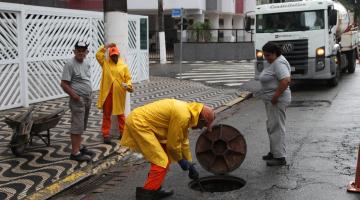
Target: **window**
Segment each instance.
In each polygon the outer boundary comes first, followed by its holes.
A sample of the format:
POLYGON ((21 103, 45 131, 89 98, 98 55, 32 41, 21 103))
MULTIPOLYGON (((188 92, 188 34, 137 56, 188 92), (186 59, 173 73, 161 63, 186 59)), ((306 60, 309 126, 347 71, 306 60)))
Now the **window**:
POLYGON ((256 32, 259 33, 288 32, 295 31, 318 30, 324 29, 325 25, 324 24, 324 10, 318 10, 316 11, 312 11, 290 12, 282 13, 262 14, 256 16, 256 32))

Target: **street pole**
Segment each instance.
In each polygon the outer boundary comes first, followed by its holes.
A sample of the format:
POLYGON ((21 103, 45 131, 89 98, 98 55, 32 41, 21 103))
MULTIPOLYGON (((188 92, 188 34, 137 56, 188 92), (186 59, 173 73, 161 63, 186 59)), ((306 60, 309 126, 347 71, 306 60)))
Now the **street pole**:
POLYGON ((166 56, 166 44, 164 28, 164 21, 163 4, 163 0, 158 0, 158 23, 159 37, 160 55, 160 63, 162 64, 166 64, 167 61, 166 56))
POLYGON ((359 4, 358 0, 354 0, 355 7, 354 10, 354 21, 359 27, 360 20, 359 22, 360 16, 360 2, 359 4))
POLYGON ((183 20, 184 10, 185 9, 181 8, 181 26, 180 31, 181 29, 180 36, 180 47, 179 60, 180 76, 180 80, 182 80, 182 62, 183 46, 183 20))
MULTIPOLYGON (((128 37, 128 23, 127 4, 127 0, 104 0, 103 4, 104 10, 104 40, 105 44, 108 43, 115 43, 118 47, 120 51, 120 55, 122 59, 126 62, 127 61, 128 37)), ((117 122, 118 121, 116 116, 112 116, 111 123, 111 133, 115 132, 116 136, 119 132, 117 122)), ((124 114, 127 115, 130 113, 130 95, 127 91, 126 96, 125 105, 125 109, 124 114)))

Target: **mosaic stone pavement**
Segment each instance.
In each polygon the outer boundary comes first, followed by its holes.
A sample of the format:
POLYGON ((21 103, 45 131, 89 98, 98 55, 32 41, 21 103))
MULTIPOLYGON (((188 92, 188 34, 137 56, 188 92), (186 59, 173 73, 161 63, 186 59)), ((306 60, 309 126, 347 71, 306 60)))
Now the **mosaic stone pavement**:
MULTIPOLYGON (((16 157, 12 154, 9 148, 9 142, 11 137, 12 131, 4 122, 4 117, 19 114, 27 109, 20 108, 0 112, 0 199, 21 199, 65 177, 75 171, 90 164, 84 163, 80 163, 68 159, 71 150, 70 139, 67 131, 70 125, 69 118, 71 112, 67 111, 57 126, 51 130, 51 145, 48 147, 43 144, 41 140, 35 140, 32 145, 27 148, 22 156, 16 157)), ((187 101, 196 101, 208 104, 212 107, 216 108, 236 98, 241 91, 233 89, 223 89, 209 87, 200 83, 183 80, 183 81, 169 78, 157 77, 151 77, 149 81, 143 82, 135 85, 135 91, 131 96, 131 107, 134 108, 159 99, 166 98, 175 98, 187 101)), ((96 108, 96 103, 97 95, 95 95, 92 105, 87 131, 83 136, 85 145, 97 153, 92 162, 96 162, 103 159, 118 149, 116 142, 111 145, 106 145, 102 143, 102 137, 100 131, 102 112, 96 108)), ((68 98, 62 98, 41 103, 37 105, 37 112, 44 113, 48 113, 58 108, 68 108, 68 98)))

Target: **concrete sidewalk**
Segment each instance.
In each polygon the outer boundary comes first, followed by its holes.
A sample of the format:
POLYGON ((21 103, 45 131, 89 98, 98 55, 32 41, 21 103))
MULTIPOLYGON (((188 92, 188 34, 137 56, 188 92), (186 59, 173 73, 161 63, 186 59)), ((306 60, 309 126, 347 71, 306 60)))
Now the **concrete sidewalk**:
MULTIPOLYGON (((4 117, 17 114, 26 110, 25 108, 12 109, 0 112, 0 199, 22 199, 26 197, 33 199, 43 199, 49 197, 94 173, 102 168, 106 168, 110 163, 115 163, 124 156, 126 152, 115 153, 120 149, 115 139, 112 145, 104 145, 100 131, 102 115, 101 111, 96 108, 97 94, 93 100, 88 129, 84 135, 84 144, 89 148, 95 151, 96 155, 92 163, 79 163, 75 161, 69 160, 71 146, 69 136, 67 132, 70 125, 70 113, 68 110, 57 126, 51 130, 51 144, 48 148, 39 140, 34 142, 32 146, 27 148, 25 152, 22 156, 16 157, 12 154, 9 148, 9 142, 11 138, 12 131, 4 122, 4 117)), ((135 84, 135 91, 131 96, 131 105, 132 109, 153 101, 164 98, 175 98, 187 101, 198 101, 209 105, 214 108, 220 108, 220 111, 226 105, 230 106, 237 102, 239 98, 242 99, 250 94, 247 92, 235 89, 212 88, 199 83, 188 81, 182 81, 170 78, 156 77, 151 77, 149 81, 137 84, 135 84)), ((39 108, 40 112, 48 113, 57 108, 67 108, 68 97, 44 102, 39 108)))

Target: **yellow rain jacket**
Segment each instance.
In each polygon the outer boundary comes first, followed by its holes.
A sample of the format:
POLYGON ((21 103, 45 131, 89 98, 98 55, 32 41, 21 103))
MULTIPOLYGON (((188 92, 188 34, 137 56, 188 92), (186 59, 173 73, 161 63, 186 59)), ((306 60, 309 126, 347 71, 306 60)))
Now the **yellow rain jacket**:
POLYGON ((97 105, 99 109, 102 109, 105 101, 109 93, 112 85, 113 90, 112 93, 113 94, 112 99, 113 97, 112 104, 113 102, 112 111, 112 115, 120 115, 124 113, 125 107, 125 103, 126 91, 122 85, 122 83, 126 83, 128 87, 128 91, 132 91, 132 87, 131 76, 129 70, 127 66, 122 59, 119 58, 117 65, 110 59, 105 59, 105 54, 106 50, 104 46, 101 46, 96 54, 96 58, 98 62, 102 68, 102 74, 100 86, 100 93, 98 99, 97 105))
POLYGON ((164 99, 136 108, 127 116, 125 129, 120 144, 138 152, 142 153, 147 160, 161 167, 166 168, 168 161, 177 161, 184 159, 191 161, 192 159, 189 146, 188 131, 189 128, 198 126, 197 125, 200 113, 204 105, 200 103, 189 103, 174 99, 164 99), (162 147, 161 144, 166 144, 166 153, 162 147))

